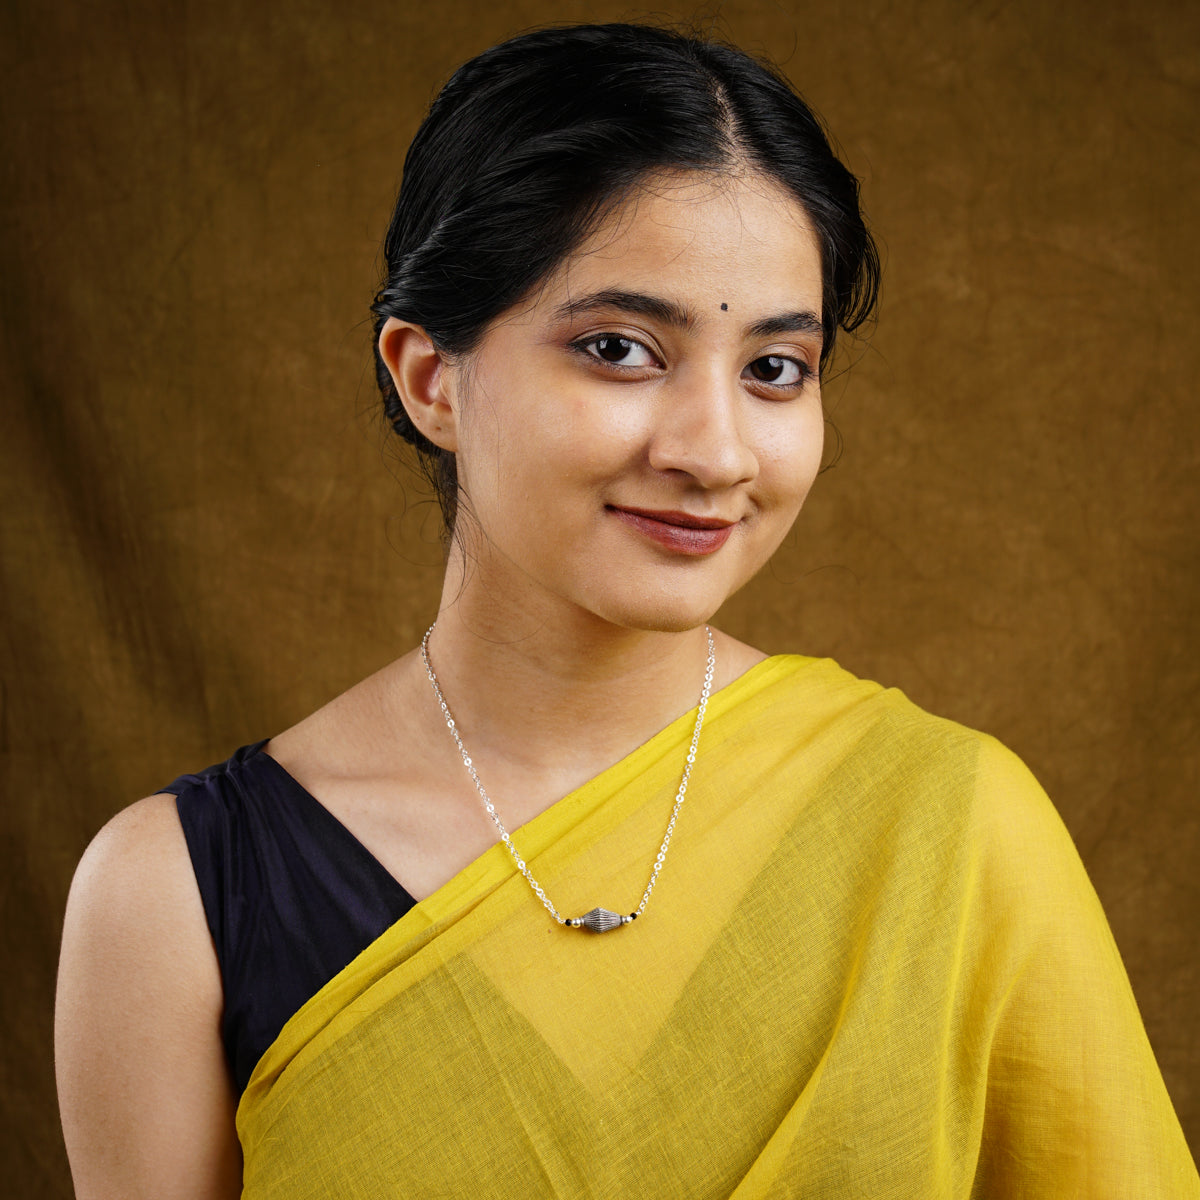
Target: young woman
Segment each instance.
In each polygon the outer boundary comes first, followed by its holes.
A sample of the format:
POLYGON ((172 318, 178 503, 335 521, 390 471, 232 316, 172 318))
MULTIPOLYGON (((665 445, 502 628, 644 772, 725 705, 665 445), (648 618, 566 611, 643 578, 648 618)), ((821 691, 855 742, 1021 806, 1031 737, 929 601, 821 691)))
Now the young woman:
POLYGON ((603 25, 523 35, 465 64, 440 94, 412 146, 386 247, 387 277, 375 303, 379 378, 388 417, 426 462, 446 515, 448 556, 441 606, 422 645, 288 731, 133 806, 102 831, 79 867, 66 922, 58 1010, 59 1075, 65 1136, 80 1197, 573 1196, 638 1197, 1200 1195, 1198 1183, 1100 908, 1062 824, 1023 766, 1000 746, 820 660, 768 656, 707 626, 710 616, 767 561, 797 516, 822 459, 821 373, 839 330, 857 327, 873 309, 878 265, 856 190, 812 115, 779 76, 736 50, 649 28, 603 25))

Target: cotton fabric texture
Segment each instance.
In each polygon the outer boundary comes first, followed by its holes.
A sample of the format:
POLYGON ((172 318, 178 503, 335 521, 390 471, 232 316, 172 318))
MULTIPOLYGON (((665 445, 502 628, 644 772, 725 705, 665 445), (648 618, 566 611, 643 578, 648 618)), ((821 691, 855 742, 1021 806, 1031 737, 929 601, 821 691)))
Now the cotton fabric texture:
MULTIPOLYGON (((662 876, 643 919, 603 936, 556 926, 498 845, 397 921, 296 1013, 257 1064, 238 1110, 247 1197, 517 1196, 702 1198, 833 1197, 1198 1197, 1200 1186, 1100 906, 1062 823, 1022 763, 992 739, 923 713, 897 692, 855 679, 828 661, 783 656, 766 661, 712 698, 688 795, 662 876)), ((524 827, 515 840, 561 912, 631 911, 641 894, 674 798, 694 714, 689 714, 524 827)))

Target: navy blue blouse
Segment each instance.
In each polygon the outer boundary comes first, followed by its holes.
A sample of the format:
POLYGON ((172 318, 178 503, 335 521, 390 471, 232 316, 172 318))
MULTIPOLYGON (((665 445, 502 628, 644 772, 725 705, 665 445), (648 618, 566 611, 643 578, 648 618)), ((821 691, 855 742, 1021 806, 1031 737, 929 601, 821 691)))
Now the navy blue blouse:
POLYGON ((174 794, 220 967, 224 992, 222 1036, 239 1095, 245 1088, 255 1065, 290 1017, 363 950, 414 905, 414 900, 347 828, 268 755, 261 752, 266 740, 238 750, 228 761, 192 775, 183 775, 161 791, 174 794))

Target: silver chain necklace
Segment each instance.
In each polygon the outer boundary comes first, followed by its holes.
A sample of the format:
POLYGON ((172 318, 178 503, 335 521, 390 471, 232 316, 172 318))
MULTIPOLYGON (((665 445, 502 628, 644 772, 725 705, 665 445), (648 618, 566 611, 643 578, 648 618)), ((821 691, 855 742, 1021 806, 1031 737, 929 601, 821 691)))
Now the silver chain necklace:
POLYGON ((483 786, 461 737, 432 667, 428 652, 429 639, 436 626, 436 622, 426 631, 421 644, 422 662, 446 723, 486 811, 515 864, 545 908, 559 925, 574 928, 586 928, 595 932, 605 932, 630 923, 644 912, 665 860, 678 815, 685 798, 715 673, 715 648, 712 630, 706 626, 707 644, 706 671, 691 739, 673 809, 644 893, 635 911, 624 916, 598 906, 581 917, 564 918, 555 907, 524 861, 483 786))

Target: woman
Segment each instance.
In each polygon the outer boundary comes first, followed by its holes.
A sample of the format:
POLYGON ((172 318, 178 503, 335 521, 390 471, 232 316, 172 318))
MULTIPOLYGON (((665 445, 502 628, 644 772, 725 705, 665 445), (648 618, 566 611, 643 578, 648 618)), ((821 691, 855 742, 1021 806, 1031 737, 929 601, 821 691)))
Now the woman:
POLYGON ((706 626, 718 606, 765 563, 797 517, 822 458, 821 374, 839 329, 855 329, 873 310, 878 266, 856 191, 811 114, 778 76, 736 51, 647 28, 605 25, 520 36, 465 65, 443 90, 412 145, 386 248, 388 275, 375 303, 378 371, 387 414, 438 484, 449 544, 441 607, 422 645, 286 732, 126 810, 95 839, 75 878, 64 937, 58 1013, 59 1076, 65 1135, 80 1196, 734 1196, 1200 1195, 1200 1189, 1103 917, 1064 829, 1024 767, 998 745, 819 660, 765 655, 706 626))

